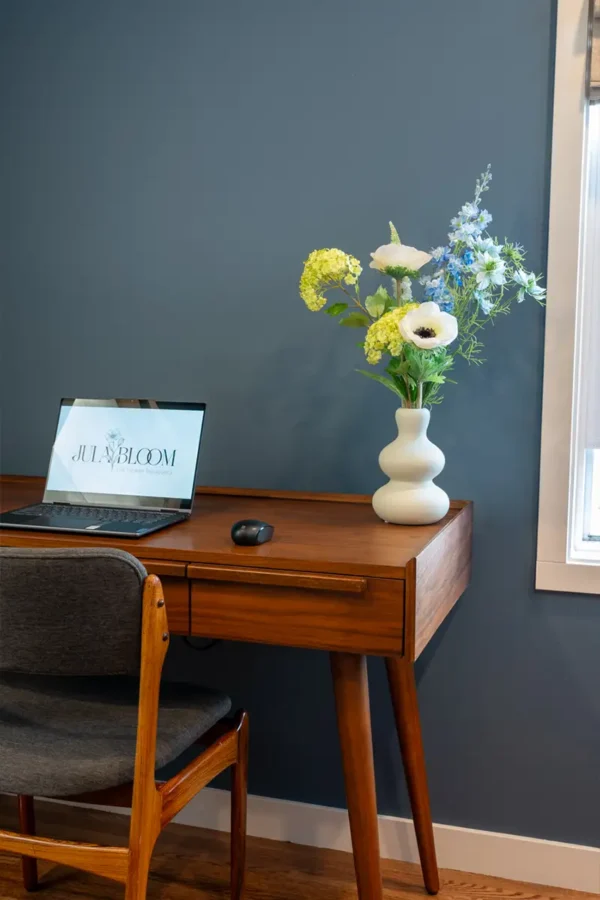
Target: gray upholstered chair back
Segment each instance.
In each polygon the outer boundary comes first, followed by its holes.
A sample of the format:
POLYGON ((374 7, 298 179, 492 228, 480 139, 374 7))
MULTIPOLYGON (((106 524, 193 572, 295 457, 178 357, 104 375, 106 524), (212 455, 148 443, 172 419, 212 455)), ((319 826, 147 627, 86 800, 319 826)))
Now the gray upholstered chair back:
POLYGON ((85 676, 134 675, 139 672, 141 637, 142 592, 146 571, 139 561, 126 552, 109 549, 38 549, 0 548, 0 671, 45 675, 85 676))

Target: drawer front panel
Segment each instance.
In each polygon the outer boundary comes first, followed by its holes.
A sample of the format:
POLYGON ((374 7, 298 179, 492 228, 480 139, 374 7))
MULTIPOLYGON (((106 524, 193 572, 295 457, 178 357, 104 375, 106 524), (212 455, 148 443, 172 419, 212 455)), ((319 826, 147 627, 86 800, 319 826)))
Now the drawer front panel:
POLYGON ((396 580, 339 578, 335 576, 315 576, 314 583, 307 581, 311 576, 294 573, 235 569, 230 581, 220 567, 188 566, 191 588, 191 634, 197 636, 331 650, 384 655, 399 655, 403 653, 404 620, 404 582, 396 580))
POLYGON ((167 561, 157 561, 142 559, 141 561, 148 573, 157 575, 160 579, 163 586, 169 629, 172 634, 190 635, 190 583, 186 576, 186 565, 182 563, 175 563, 167 561))

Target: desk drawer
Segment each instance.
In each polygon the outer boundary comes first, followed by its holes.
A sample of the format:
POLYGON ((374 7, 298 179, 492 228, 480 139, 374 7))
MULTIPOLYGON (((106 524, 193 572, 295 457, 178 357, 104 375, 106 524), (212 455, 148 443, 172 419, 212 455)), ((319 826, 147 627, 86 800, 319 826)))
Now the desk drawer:
POLYGON ((182 563, 166 561, 141 559, 140 561, 145 567, 148 573, 157 575, 161 581, 163 588, 166 606, 169 629, 173 634, 190 635, 190 584, 186 576, 186 564, 182 563))
POLYGON ((191 587, 191 634, 206 637, 385 655, 403 653, 404 615, 404 581, 325 575, 279 570, 247 569, 199 564, 187 566, 191 587))

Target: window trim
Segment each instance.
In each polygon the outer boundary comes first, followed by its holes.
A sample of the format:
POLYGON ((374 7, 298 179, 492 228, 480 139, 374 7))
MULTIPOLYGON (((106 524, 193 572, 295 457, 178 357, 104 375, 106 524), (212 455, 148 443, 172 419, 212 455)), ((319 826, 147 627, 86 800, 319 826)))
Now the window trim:
POLYGON ((558 0, 549 229, 545 351, 536 588, 547 590, 600 593, 600 565, 567 560, 572 510, 571 464, 577 428, 579 313, 580 309, 582 224, 585 212, 584 195, 586 176, 584 161, 588 108, 586 93, 589 29, 589 0, 558 0))

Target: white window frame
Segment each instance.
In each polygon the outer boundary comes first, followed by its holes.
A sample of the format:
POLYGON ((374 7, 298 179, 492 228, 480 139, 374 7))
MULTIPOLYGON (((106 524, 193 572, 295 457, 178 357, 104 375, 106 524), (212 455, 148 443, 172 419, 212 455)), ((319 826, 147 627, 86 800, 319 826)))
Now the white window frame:
POLYGON ((588 112, 586 93, 590 0, 558 0, 549 236, 544 379, 536 589, 600 594, 600 563, 575 559, 569 551, 576 497, 582 480, 573 463, 578 447, 580 328, 583 290, 582 270, 585 205, 587 178, 585 159, 588 112))

